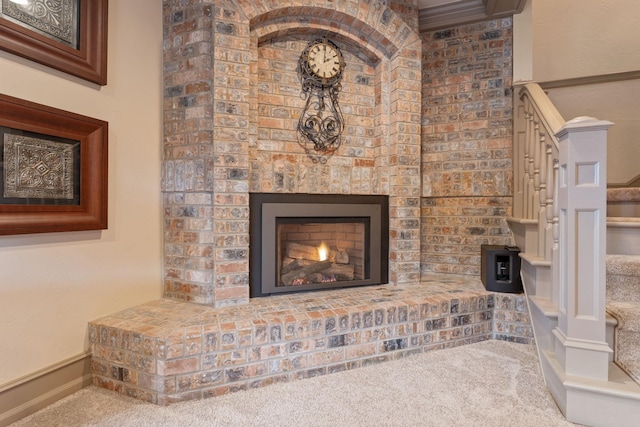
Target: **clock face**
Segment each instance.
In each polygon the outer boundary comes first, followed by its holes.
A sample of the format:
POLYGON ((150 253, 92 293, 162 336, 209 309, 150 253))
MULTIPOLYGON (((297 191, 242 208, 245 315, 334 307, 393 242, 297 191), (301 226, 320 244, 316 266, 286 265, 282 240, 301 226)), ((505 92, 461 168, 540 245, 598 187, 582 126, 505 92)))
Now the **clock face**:
POLYGON ((334 47, 326 43, 317 43, 309 50, 307 59, 308 65, 312 72, 319 77, 325 79, 329 79, 337 75, 341 69, 342 65, 341 56, 338 50, 334 47))

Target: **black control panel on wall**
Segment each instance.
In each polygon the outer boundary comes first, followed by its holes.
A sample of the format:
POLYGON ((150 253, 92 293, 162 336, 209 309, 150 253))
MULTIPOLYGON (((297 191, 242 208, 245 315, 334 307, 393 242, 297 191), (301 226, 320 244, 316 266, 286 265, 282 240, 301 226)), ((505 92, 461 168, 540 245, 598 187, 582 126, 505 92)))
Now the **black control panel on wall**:
POLYGON ((521 265, 521 261, 519 255, 520 251, 518 247, 512 246, 490 245, 481 245, 481 279, 486 289, 489 291, 509 293, 523 293, 522 283, 520 275, 521 265))

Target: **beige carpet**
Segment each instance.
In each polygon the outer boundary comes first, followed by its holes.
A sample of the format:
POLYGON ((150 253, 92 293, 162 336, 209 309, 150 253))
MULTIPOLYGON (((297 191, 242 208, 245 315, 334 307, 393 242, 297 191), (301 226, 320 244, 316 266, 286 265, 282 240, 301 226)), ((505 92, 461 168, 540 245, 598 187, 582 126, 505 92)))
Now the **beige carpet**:
POLYGON ((51 406, 16 423, 11 427, 56 426, 141 426, 404 426, 565 426, 574 425, 565 421, 543 383, 534 346, 499 341, 488 341, 461 347, 431 352, 344 372, 245 391, 205 400, 188 402, 162 407, 144 403, 93 387, 82 390, 51 406))
POLYGON ((618 323, 615 330, 614 351, 614 361, 632 378, 640 384, 640 256, 624 255, 608 255, 606 264, 607 274, 607 286, 606 291, 607 302, 606 306, 608 313, 615 317, 618 323))

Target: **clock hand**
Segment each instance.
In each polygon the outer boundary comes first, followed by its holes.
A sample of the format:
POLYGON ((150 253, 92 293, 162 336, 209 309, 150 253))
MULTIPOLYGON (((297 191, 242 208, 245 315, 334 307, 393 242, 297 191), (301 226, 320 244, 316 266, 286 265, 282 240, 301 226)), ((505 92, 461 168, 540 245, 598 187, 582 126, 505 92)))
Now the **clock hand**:
POLYGON ((337 56, 337 54, 333 55, 333 56, 329 58, 325 58, 324 61, 324 62, 328 62, 329 61, 337 56))

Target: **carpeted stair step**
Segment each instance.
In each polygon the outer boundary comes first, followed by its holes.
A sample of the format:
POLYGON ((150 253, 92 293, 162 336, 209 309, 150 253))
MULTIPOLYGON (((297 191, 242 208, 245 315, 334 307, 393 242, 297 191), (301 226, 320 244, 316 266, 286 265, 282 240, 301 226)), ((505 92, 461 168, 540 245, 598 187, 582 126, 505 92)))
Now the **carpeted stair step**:
POLYGON ((606 275, 607 279, 606 290, 607 301, 637 302, 640 303, 640 256, 630 255, 608 255, 606 261, 606 275))
POLYGON ((616 364, 626 371, 636 382, 640 383, 640 303, 634 302, 612 301, 608 301, 607 306, 607 311, 618 320, 618 324, 616 329, 614 355, 614 360, 616 364))
POLYGON ((640 217, 616 217, 608 216, 606 221, 607 227, 607 254, 636 255, 640 254, 640 217))
POLYGON ((607 254, 615 254, 640 255, 640 187, 625 187, 623 188, 611 188, 607 189, 607 254))
POLYGON ((611 188, 607 189, 607 217, 640 217, 640 187, 624 187, 622 188, 611 188))
POLYGON ((615 332, 614 345, 614 361, 636 381, 640 384, 640 256, 634 255, 607 255, 606 267, 607 273, 607 285, 606 289, 607 301, 607 310, 618 322, 615 332))

